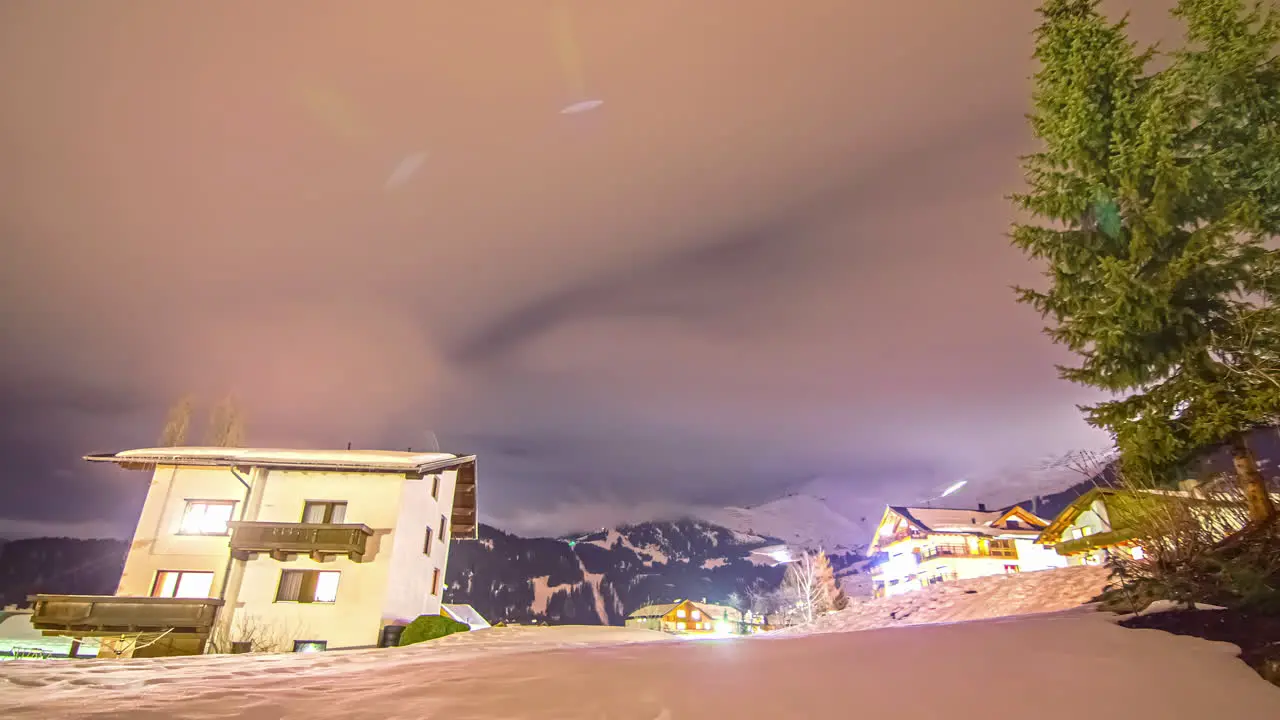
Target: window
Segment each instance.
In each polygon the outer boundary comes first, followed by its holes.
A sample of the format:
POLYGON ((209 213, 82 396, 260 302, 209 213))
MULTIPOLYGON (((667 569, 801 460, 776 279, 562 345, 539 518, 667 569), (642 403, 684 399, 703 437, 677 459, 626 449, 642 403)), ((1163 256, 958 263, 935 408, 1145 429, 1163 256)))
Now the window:
POLYGON ((426 531, 423 553, 425 555, 430 555, 433 544, 433 529, 427 526, 426 531))
POLYGON ((438 474, 432 476, 432 498, 438 500, 439 496, 441 481, 441 476, 438 474))
POLYGON ((1004 567, 1004 573, 1009 574, 1018 573, 1020 570, 1019 565, 1007 564, 1004 567))
POLYGON ((686 623, 684 622, 678 622, 677 625, 677 630, 681 630, 682 631, 687 629, 686 623))
POLYGON ((1020 520, 1011 518, 1007 520, 1006 525, 1011 529, 1020 529, 1022 525, 1020 520))
POLYGON ((1071 529, 1071 535, 1072 539, 1078 539, 1093 534, 1093 528, 1088 526, 1083 526, 1081 527, 1075 527, 1071 529))
POLYGON ((676 616, 679 618, 685 618, 686 616, 686 612, 683 608, 676 610, 676 616))
POLYGON ((336 571, 285 570, 281 574, 281 578, 276 598, 276 602, 321 603, 335 603, 341 573, 336 571))
POLYGON ((159 571, 156 576, 151 593, 151 597, 166 598, 210 598, 214 572, 173 571, 159 571))
POLYGON ((235 501, 228 501, 191 500, 187 502, 182 518, 178 534, 187 535, 226 535, 228 531, 228 524, 232 517, 235 501))
POLYGON ((439 568, 433 568, 431 587, 432 586, 431 595, 440 595, 441 571, 439 568))
POLYGON ((701 614, 700 610, 693 610, 691 615, 692 619, 696 621, 701 619, 701 614))
POLYGON ((1133 560, 1138 561, 1145 559, 1145 552, 1143 548, 1139 546, 1134 546, 1130 549, 1130 553, 1133 560))
POLYGON ((307 524, 343 524, 345 520, 345 514, 347 507, 347 502, 309 502, 305 502, 302 523, 307 524))
POLYGON ((440 525, 439 530, 438 539, 442 542, 446 541, 446 528, 448 523, 448 519, 446 516, 442 515, 440 519, 440 525))

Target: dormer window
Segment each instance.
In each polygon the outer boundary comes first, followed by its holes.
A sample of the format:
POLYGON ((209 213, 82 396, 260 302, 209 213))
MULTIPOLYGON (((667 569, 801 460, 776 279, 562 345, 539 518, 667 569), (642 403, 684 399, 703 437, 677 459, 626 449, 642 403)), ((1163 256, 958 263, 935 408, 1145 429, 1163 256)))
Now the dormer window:
POLYGON ((1009 518, 1006 523, 1007 527, 1011 529, 1022 529, 1022 524, 1020 520, 1012 518, 1009 518))

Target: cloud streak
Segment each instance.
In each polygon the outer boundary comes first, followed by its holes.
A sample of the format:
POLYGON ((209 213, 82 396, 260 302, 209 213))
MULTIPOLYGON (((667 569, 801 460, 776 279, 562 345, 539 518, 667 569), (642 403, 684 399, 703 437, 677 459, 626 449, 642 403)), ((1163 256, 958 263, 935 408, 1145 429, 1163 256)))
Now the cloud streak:
MULTIPOLYGON (((852 493, 917 493, 972 469, 1096 441, 1071 404, 1088 398, 1054 378, 1060 353, 1038 334, 1038 318, 1013 303, 1008 285, 1035 281, 1035 269, 1006 244, 1010 210, 1003 196, 1020 184, 1016 158, 1031 147, 1024 126, 1033 8, 1007 0, 889 3, 655 0, 621 5, 569 2, 586 70, 607 107, 564 118, 564 81, 539 3, 390 2, 374 8, 317 0, 305 16, 263 3, 229 1, 213 4, 130 3, 126 8, 9 3, 0 13, 0 227, 6 250, 0 269, 0 383, 4 497, 0 523, 132 524, 143 492, 136 475, 83 466, 82 453, 153 444, 169 403, 187 391, 211 400, 232 391, 248 406, 250 441, 263 445, 425 447, 433 430, 445 448, 482 455, 481 515, 547 528, 595 526, 607 510, 763 501, 814 477, 839 477, 852 493), (384 191, 389 166, 426 147, 432 154, 395 193, 384 191)), ((1163 3, 1149 3, 1135 18, 1153 29, 1163 3)))

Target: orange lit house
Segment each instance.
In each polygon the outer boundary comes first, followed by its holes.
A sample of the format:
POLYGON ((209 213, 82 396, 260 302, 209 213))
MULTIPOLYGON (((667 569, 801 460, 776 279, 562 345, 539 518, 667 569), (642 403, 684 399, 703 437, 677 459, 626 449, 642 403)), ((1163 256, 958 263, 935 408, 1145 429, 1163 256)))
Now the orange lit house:
POLYGON ((742 612, 730 607, 705 603, 695 603, 689 599, 671 603, 646 605, 631 613, 626 620, 626 626, 656 630, 676 634, 741 634, 753 632, 764 626, 764 617, 742 612))

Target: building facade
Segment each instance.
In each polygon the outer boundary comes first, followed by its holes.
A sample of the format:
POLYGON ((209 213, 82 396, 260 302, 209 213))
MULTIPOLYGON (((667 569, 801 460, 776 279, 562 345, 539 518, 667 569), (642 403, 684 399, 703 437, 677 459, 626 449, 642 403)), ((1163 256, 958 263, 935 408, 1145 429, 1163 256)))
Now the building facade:
POLYGON ((655 604, 643 606, 630 614, 624 623, 628 627, 656 630, 669 633, 711 636, 716 635, 751 634, 767 628, 765 616, 748 612, 744 613, 731 607, 687 600, 679 600, 673 603, 655 604))
MULTIPOLYGON (((1180 517, 1191 518, 1212 535, 1221 538, 1241 530, 1249 520, 1247 507, 1238 491, 1223 492, 1201 487, 1193 480, 1182 483, 1186 490, 1134 489, 1095 487, 1079 497, 1053 520, 1038 537, 1037 542, 1063 556, 1070 565, 1100 565, 1117 554, 1141 561, 1147 554, 1137 539, 1145 534, 1162 530, 1170 519, 1180 517)), ((1272 494, 1272 502, 1280 502, 1280 495, 1272 494)))
POLYGON ((131 656, 378 646, 387 626, 402 626, 422 614, 440 614, 450 540, 476 538, 475 457, 440 453, 274 450, 219 448, 164 448, 128 451, 85 459, 152 471, 152 479, 115 597, 37 596, 34 622, 40 630, 108 638, 119 632, 119 641, 135 647, 104 647, 103 652, 131 656), (128 636, 137 632, 163 635, 146 645, 128 636))
POLYGON ((886 510, 867 551, 873 562, 870 569, 875 597, 892 596, 916 590, 939 582, 1062 567, 1066 565, 1065 559, 1047 548, 1034 543, 1049 522, 1018 506, 1004 511, 988 511, 980 505, 978 510, 921 508, 889 506, 886 510))

